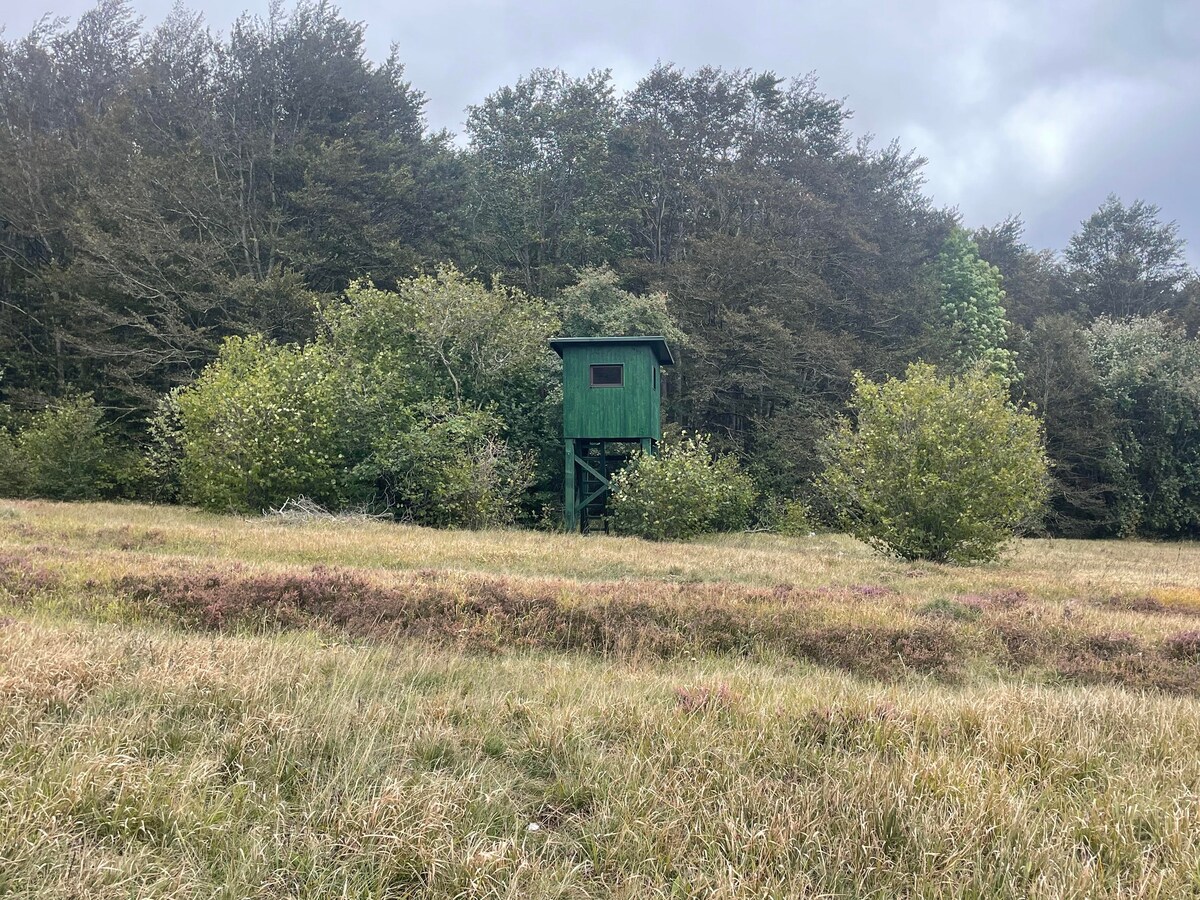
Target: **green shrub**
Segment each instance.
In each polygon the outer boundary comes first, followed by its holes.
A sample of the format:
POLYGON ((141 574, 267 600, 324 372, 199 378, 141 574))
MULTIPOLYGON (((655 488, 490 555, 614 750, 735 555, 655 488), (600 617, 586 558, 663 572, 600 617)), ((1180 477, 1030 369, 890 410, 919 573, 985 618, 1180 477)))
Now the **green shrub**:
MULTIPOLYGON (((11 415, 9 407, 5 404, 0 403, 0 497, 13 497, 18 496, 25 479, 22 465, 16 450, 14 435, 9 430, 11 415)), ((4 373, 0 368, 0 379, 4 373)))
POLYGON ((183 498, 213 509, 255 512, 304 496, 332 509, 360 503, 391 509, 397 516, 423 525, 478 528, 511 522, 517 502, 532 479, 531 456, 512 450, 502 436, 505 424, 492 413, 444 399, 414 405, 408 400, 409 368, 381 369, 317 341, 304 348, 272 345, 258 337, 229 339, 218 357, 191 386, 165 399, 151 429, 153 439, 146 461, 157 489, 167 498, 177 481, 183 498))
POLYGON ((1002 378, 978 370, 957 378, 940 379, 932 366, 919 363, 909 367, 906 377, 875 384, 858 375, 851 405, 857 421, 842 420, 824 447, 828 466, 818 482, 852 534, 880 548, 907 559, 965 562, 994 558, 1014 531, 1040 514, 1047 492, 1047 466, 1038 424, 1033 416, 1010 405, 1002 378))
POLYGON ((181 390, 177 389, 163 396, 160 400, 155 414, 147 423, 147 444, 144 459, 146 475, 146 494, 150 499, 163 502, 178 502, 183 492, 182 475, 183 449, 183 423, 179 400, 181 390))
POLYGON ((806 501, 801 499, 770 495, 763 491, 753 517, 753 525, 758 530, 788 536, 807 536, 817 530, 810 507, 806 501))
POLYGON ((705 437, 684 435, 677 440, 664 442, 656 455, 640 455, 612 479, 612 523, 617 532, 655 540, 684 539, 708 532, 741 530, 748 524, 757 493, 750 477, 741 471, 733 456, 714 456, 705 437))
POLYGON ((19 496, 26 481, 22 459, 17 452, 14 438, 6 428, 0 425, 0 496, 11 497, 19 496))
POLYGON ((533 480, 533 457, 513 451, 501 436, 501 423, 493 414, 478 410, 455 411, 448 402, 433 402, 417 409, 416 420, 407 431, 381 437, 367 461, 358 468, 358 476, 375 481, 378 494, 398 516, 426 526, 480 528, 512 523, 520 496, 533 480))
MULTIPOLYGON (((441 399, 457 412, 485 409, 503 425, 505 458, 513 461, 536 457, 539 478, 534 491, 524 490, 518 498, 524 516, 531 519, 537 507, 561 495, 562 442, 561 435, 561 364, 547 342, 560 329, 549 302, 497 284, 490 288, 447 265, 434 274, 400 281, 393 292, 363 283, 351 284, 344 301, 323 312, 321 340, 340 358, 361 367, 360 419, 374 433, 388 438, 409 430, 423 403, 441 399)), ((389 454, 385 441, 376 448, 389 454)), ((392 462, 383 458, 382 469, 392 462)))
POLYGON ((189 388, 177 394, 182 454, 179 471, 184 498, 212 509, 257 512, 303 495, 329 507, 346 504, 351 486, 347 465, 353 444, 359 439, 349 405, 352 395, 349 374, 333 355, 317 344, 304 348, 272 345, 259 336, 228 339, 217 358, 189 388))
POLYGON ((1172 538, 1200 536, 1200 377, 1200 342, 1187 336, 1185 331, 1160 318, 1132 318, 1120 321, 1101 318, 1085 333, 1099 386, 1113 413, 1111 443, 1100 462, 1104 480, 1110 485, 1109 508, 1116 532, 1124 536, 1136 534, 1172 538))
POLYGON ((621 289, 619 276, 608 266, 582 269, 575 284, 563 290, 558 303, 562 318, 562 335, 584 337, 626 335, 662 335, 672 347, 682 347, 687 340, 671 313, 667 295, 660 293, 640 295, 621 289))
POLYGON ((434 275, 401 280, 394 291, 380 290, 365 282, 354 282, 346 292, 346 302, 331 307, 322 313, 323 342, 343 356, 359 362, 385 377, 393 367, 403 370, 412 398, 436 396, 481 407, 490 404, 502 410, 531 403, 531 393, 547 389, 546 380, 557 372, 557 362, 547 343, 559 324, 548 302, 499 285, 491 289, 446 264, 434 275))
POLYGON ((816 531, 808 504, 801 499, 790 499, 782 502, 780 513, 775 529, 781 534, 792 536, 807 536, 816 531))
POLYGON ((4 489, 12 494, 59 500, 92 500, 113 497, 129 492, 137 478, 137 460, 118 446, 91 395, 71 395, 33 415, 13 439, 7 438, 0 442, 0 464, 8 457, 8 477, 0 476, 4 489))

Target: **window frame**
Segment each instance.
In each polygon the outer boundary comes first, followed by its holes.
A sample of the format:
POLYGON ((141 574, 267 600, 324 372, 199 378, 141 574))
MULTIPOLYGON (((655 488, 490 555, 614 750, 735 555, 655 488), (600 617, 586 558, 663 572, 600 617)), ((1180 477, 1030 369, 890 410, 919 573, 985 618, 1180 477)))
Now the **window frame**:
POLYGON ((589 387, 605 389, 620 388, 624 388, 624 371, 625 367, 624 363, 602 363, 600 364, 589 364, 589 387), (595 377, 595 373, 597 369, 617 369, 620 374, 619 382, 611 383, 597 383, 595 377))

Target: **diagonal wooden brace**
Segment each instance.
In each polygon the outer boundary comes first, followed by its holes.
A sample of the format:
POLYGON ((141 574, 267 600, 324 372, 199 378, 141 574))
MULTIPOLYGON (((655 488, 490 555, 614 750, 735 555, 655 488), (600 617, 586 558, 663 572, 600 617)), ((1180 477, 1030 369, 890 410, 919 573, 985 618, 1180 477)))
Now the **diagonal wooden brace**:
POLYGON ((594 491, 579 503, 579 508, 584 509, 590 505, 595 500, 608 490, 608 486, 604 485, 594 491))
POLYGON ((609 485, 609 480, 584 460, 577 455, 575 457, 576 463, 596 477, 606 489, 609 485))

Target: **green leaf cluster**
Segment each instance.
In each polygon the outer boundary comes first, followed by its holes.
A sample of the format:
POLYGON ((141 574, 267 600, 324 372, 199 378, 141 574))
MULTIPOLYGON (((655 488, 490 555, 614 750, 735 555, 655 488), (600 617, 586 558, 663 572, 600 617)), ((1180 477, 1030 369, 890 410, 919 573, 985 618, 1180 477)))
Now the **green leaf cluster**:
POLYGON ((416 418, 410 429, 378 437, 367 460, 356 471, 373 482, 385 503, 405 517, 427 526, 480 528, 513 523, 521 498, 534 479, 534 460, 531 454, 513 451, 502 437, 503 423, 490 411, 474 409, 456 411, 447 401, 438 400, 419 405, 414 411, 416 418))
POLYGON ((965 231, 955 228, 947 239, 938 258, 938 274, 940 286, 939 324, 948 343, 948 355, 959 372, 981 364, 988 370, 1009 377, 1015 375, 1015 354, 1004 346, 1008 337, 1009 326, 1003 304, 1005 294, 999 269, 980 258, 976 245, 965 231))
POLYGON ((0 495, 39 497, 57 500, 92 500, 137 493, 141 471, 137 455, 117 441, 100 408, 90 394, 71 394, 29 417, 20 428, 11 433, 0 420, 0 495))
POLYGON ((350 500, 351 485, 346 465, 357 435, 346 424, 355 422, 348 372, 324 345, 304 347, 272 345, 260 336, 228 338, 218 357, 178 399, 182 428, 182 478, 184 499, 214 509, 258 512, 302 495, 330 507, 342 505, 350 500))
POLYGON ((801 498, 786 498, 768 495, 760 505, 755 515, 755 523, 757 527, 770 532, 795 537, 803 537, 813 534, 818 528, 809 503, 801 498))
POLYGON ((608 266, 582 270, 576 283, 561 292, 559 299, 562 321, 562 335, 571 337, 662 335, 673 348, 682 348, 688 341, 669 310, 668 296, 664 293, 638 294, 622 289, 616 272, 608 266))
POLYGON ((663 442, 655 455, 640 454, 625 468, 612 477, 611 508, 613 525, 618 532, 656 540, 680 540, 711 532, 741 530, 747 526, 757 495, 753 480, 741 470, 735 456, 714 454, 706 437, 683 433, 676 439, 663 442))
POLYGON ((398 517, 433 526, 481 527, 513 521, 517 504, 534 478, 534 454, 507 439, 514 421, 529 422, 528 408, 551 403, 547 340, 557 323, 545 304, 508 289, 491 290, 447 266, 434 275, 405 280, 393 292, 358 283, 347 292, 344 303, 323 312, 319 338, 305 346, 273 344, 260 336, 228 338, 215 362, 189 387, 174 393, 156 421, 155 472, 171 472, 171 448, 176 446, 182 498, 210 508, 253 513, 302 495, 333 509, 362 503, 390 510, 398 517))
POLYGON ((1103 463, 1104 474, 1113 487, 1110 499, 1116 533, 1123 535, 1143 533, 1177 537, 1200 533, 1200 343, 1159 317, 1148 317, 1117 320, 1101 317, 1085 334, 1102 395, 1112 408, 1115 421, 1103 463))
POLYGON ((929 364, 913 364, 904 378, 875 383, 858 374, 851 403, 854 419, 842 419, 825 446, 827 466, 818 483, 850 532, 876 547, 904 558, 965 563, 994 558, 1014 531, 1037 519, 1047 493, 1047 465, 1038 422, 1030 413, 1011 406, 1002 377, 976 369, 961 376, 942 378, 929 364))

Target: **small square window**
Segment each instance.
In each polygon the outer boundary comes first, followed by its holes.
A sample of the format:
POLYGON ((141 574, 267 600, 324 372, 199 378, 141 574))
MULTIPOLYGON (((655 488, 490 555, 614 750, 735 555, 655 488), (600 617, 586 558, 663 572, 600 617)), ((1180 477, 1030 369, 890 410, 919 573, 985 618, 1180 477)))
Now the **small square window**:
POLYGON ((590 365, 590 386, 595 387, 623 387, 623 365, 590 365))

